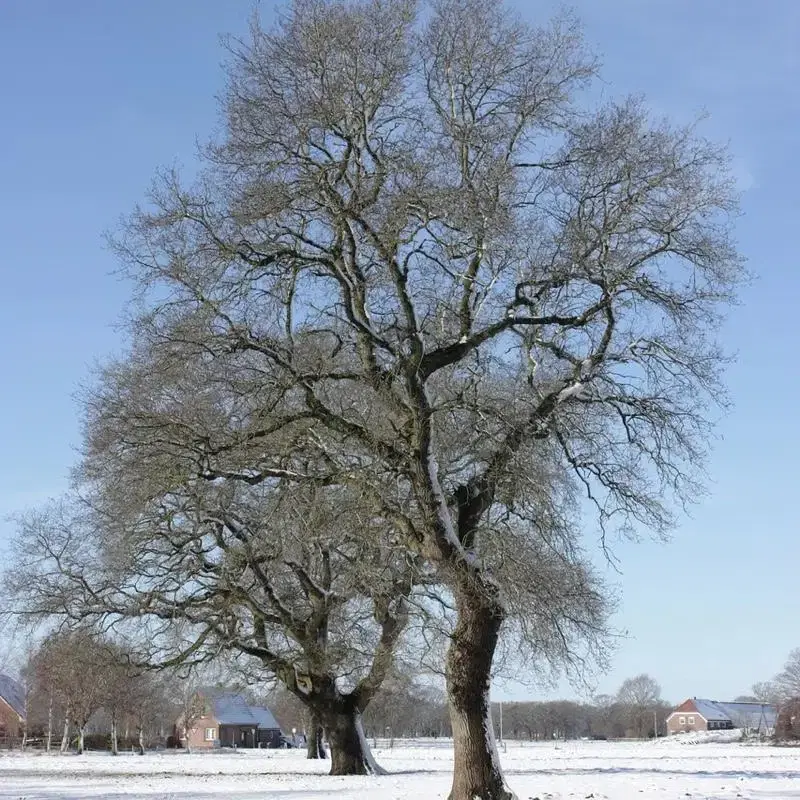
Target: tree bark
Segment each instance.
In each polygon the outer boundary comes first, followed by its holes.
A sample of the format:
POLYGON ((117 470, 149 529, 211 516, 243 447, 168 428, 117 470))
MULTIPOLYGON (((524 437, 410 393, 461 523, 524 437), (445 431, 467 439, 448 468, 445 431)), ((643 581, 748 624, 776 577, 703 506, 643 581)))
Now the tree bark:
POLYGON ((143 725, 138 725, 138 755, 145 755, 144 732, 143 725))
POLYGON ((323 728, 320 722, 319 717, 314 711, 309 712, 309 720, 307 738, 307 759, 324 759, 327 757, 323 741, 323 728))
POLYGON ((330 775, 365 775, 370 773, 361 739, 357 727, 358 715, 355 710, 343 709, 331 709, 321 715, 326 735, 330 746, 331 764, 330 775))
POLYGON ((504 611, 495 589, 475 575, 467 575, 455 591, 457 619, 447 656, 446 673, 447 690, 454 744, 454 776, 449 800, 514 800, 514 794, 506 787, 499 761, 490 714, 489 695, 492 662, 504 616, 504 611))
POLYGON ((64 730, 60 747, 60 751, 63 753, 68 750, 69 740, 70 722, 69 716, 68 712, 65 716, 64 726, 64 730))
POLYGON ((49 754, 51 752, 53 731, 53 699, 51 694, 48 701, 48 714, 47 729, 46 750, 49 754))
POLYGON ((30 707, 30 700, 31 694, 29 682, 26 681, 25 690, 25 705, 24 709, 25 717, 25 722, 23 723, 21 748, 23 751, 26 749, 28 737, 28 722, 31 718, 30 707))
POLYGON ((112 716, 111 729, 111 752, 114 756, 118 755, 118 729, 116 716, 112 716))
POLYGON ((84 753, 85 745, 85 724, 81 724, 79 728, 78 748, 77 753, 80 755, 84 753))

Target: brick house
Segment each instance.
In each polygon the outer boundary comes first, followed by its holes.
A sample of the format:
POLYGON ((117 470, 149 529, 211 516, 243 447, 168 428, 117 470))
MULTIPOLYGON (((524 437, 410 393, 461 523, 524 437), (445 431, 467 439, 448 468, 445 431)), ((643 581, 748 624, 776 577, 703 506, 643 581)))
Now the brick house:
POLYGON ((771 733, 775 726, 777 710, 774 705, 757 703, 737 702, 721 702, 704 699, 690 698, 679 705, 667 718, 666 722, 668 734, 673 734, 690 732, 740 729, 750 732, 771 733))
POLYGON ((195 749, 207 749, 223 747, 252 748, 261 747, 272 748, 281 746, 281 730, 271 711, 264 707, 249 705, 241 695, 226 693, 201 696, 203 712, 194 722, 189 730, 185 730, 181 718, 177 720, 175 735, 184 747, 195 749))
POLYGON ((4 674, 0 674, 0 745, 6 744, 22 737, 25 725, 25 696, 23 688, 20 684, 4 674))

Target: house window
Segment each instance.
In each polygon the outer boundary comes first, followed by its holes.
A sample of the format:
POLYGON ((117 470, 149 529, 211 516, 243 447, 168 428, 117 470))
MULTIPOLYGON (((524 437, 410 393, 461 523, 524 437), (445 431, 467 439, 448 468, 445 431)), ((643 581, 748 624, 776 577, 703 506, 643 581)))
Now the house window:
POLYGON ((683 716, 682 715, 679 719, 679 724, 681 725, 685 725, 686 723, 686 718, 683 716))
POLYGON ((695 724, 695 720, 694 716, 689 716, 688 719, 688 724, 693 726, 695 724))
POLYGON ((205 741, 212 741, 216 740, 216 729, 212 727, 208 728, 205 728, 205 733, 204 737, 205 741))

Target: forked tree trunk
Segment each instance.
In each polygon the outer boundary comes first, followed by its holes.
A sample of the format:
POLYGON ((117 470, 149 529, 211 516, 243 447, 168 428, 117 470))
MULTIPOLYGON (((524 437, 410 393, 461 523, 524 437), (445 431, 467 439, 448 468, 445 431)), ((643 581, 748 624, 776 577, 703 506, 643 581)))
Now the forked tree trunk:
POLYGON ((490 712, 489 693, 492 662, 504 616, 503 607, 493 588, 462 585, 455 593, 458 617, 447 656, 446 679, 454 745, 454 776, 449 800, 514 800, 514 795, 505 785, 495 742, 490 712))
POLYGON ((319 675, 308 683, 308 688, 298 692, 293 689, 303 704, 310 719, 307 753, 309 758, 326 758, 320 728, 320 724, 329 745, 331 765, 329 775, 367 775, 386 774, 374 759, 360 721, 360 703, 369 699, 370 693, 362 691, 342 695, 336 688, 335 681, 328 676, 319 675))
POLYGON ((357 726, 358 715, 355 711, 336 709, 326 711, 321 717, 323 721, 325 732, 330 745, 331 763, 330 775, 365 775, 369 773, 364 750, 357 726))

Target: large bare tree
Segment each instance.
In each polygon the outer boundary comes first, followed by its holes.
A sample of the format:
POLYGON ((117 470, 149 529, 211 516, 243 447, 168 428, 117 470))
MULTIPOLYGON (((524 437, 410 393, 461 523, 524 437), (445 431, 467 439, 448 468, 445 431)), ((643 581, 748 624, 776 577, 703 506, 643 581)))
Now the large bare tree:
MULTIPOLYGON (((708 426, 707 404, 720 398, 720 355, 713 334, 720 310, 731 300, 741 272, 727 223, 736 204, 725 153, 687 129, 652 120, 639 101, 625 100, 587 112, 572 101, 595 73, 575 25, 563 19, 539 29, 521 23, 494 1, 442 0, 421 16, 409 1, 340 3, 309 0, 292 5, 272 32, 254 25, 250 41, 232 44, 223 141, 206 149, 207 169, 191 188, 166 174, 152 194, 152 208, 135 213, 117 241, 117 250, 146 295, 151 342, 199 348, 218 363, 250 363, 287 388, 283 433, 310 427, 329 463, 397 481, 396 503, 385 497, 386 512, 451 589, 458 617, 446 663, 456 762, 452 799, 508 797, 489 732, 487 688, 494 649, 508 610, 491 562, 508 520, 522 541, 535 540, 543 529, 530 498, 553 484, 541 477, 550 468, 586 493, 604 530, 614 521, 664 531, 672 521, 668 498, 688 499, 696 492, 708 426)), ((265 451, 252 477, 285 468, 265 451)))
MULTIPOLYGON (((104 368, 96 387, 86 394, 86 446, 75 497, 21 519, 14 564, 4 585, 23 618, 63 617, 71 624, 130 629, 126 623, 144 621, 137 661, 171 668, 233 652, 256 659, 264 672, 279 678, 328 732, 334 774, 373 771, 358 720, 391 666, 412 606, 415 653, 452 632, 451 595, 414 548, 409 548, 394 520, 415 524, 411 508, 398 517, 396 483, 361 468, 335 466, 307 429, 299 428, 289 437, 280 401, 285 389, 265 387, 263 373, 252 378, 252 363, 220 365, 183 348, 145 348, 145 336, 127 361, 104 368), (265 448, 284 466, 264 471, 257 462, 265 448), (254 417, 267 427, 254 434, 240 429, 240 420, 254 417)), ((526 670, 577 658, 569 649, 578 630, 591 646, 602 636, 606 605, 596 581, 572 543, 557 481, 540 469, 541 485, 526 501, 537 504, 538 535, 532 537, 523 520, 507 515, 496 521, 496 543, 491 551, 476 553, 513 595, 508 633, 526 656, 526 670)))
MULTIPOLYGON (((715 329, 742 276, 730 229, 737 202, 725 151, 701 138, 696 129, 653 119, 639 100, 625 99, 588 110, 577 101, 596 72, 574 21, 564 17, 536 29, 506 11, 499 0, 438 0, 421 7, 411 0, 295 0, 269 32, 254 24, 248 41, 232 42, 221 140, 204 149, 205 168, 192 186, 168 172, 157 181, 148 207, 136 211, 115 239, 116 251, 141 290, 142 311, 133 322, 137 347, 213 366, 215 375, 244 374, 264 388, 264 412, 237 417, 238 441, 249 444, 248 459, 227 468, 218 444, 196 441, 202 480, 232 479, 253 486, 276 480, 345 482, 378 499, 375 510, 448 589, 456 615, 445 671, 456 753, 452 800, 509 798, 490 731, 488 694, 493 654, 505 622, 522 626, 563 655, 602 618, 596 584, 577 551, 581 504, 587 501, 604 536, 611 528, 668 530, 674 502, 689 502, 700 488, 711 406, 724 398, 715 329), (537 564, 544 584, 551 563, 563 563, 566 589, 553 606, 537 584, 537 564), (516 612, 525 595, 505 591, 521 574, 531 590, 532 623, 516 612), (571 615, 574 597, 589 598, 590 614, 571 615)), ((124 449, 109 432, 108 452, 124 449)))
POLYGON ((651 729, 657 736, 657 713, 663 704, 661 700, 661 688, 656 679, 645 673, 624 680, 618 691, 617 701, 625 716, 628 728, 637 738, 644 738, 651 729))
MULTIPOLYGON (((171 486, 142 505, 132 502, 139 485, 135 471, 126 472, 124 500, 107 487, 91 496, 95 504, 76 500, 30 514, 21 523, 16 565, 5 584, 22 618, 63 618, 68 624, 113 630, 127 641, 134 662, 156 668, 191 667, 226 652, 257 662, 261 670, 248 669, 263 681, 276 677, 308 707, 324 727, 331 744, 332 774, 357 774, 372 769, 358 719, 393 664, 395 647, 403 634, 414 589, 415 569, 404 551, 394 555, 380 519, 361 518, 358 530, 348 530, 360 516, 341 492, 334 497, 296 487, 290 491, 204 482, 193 492, 179 485, 173 470, 171 486)), ((142 461, 150 468, 142 472, 150 487, 154 486, 153 462, 142 461)), ((122 710, 126 700, 120 696, 112 705, 122 710)))

